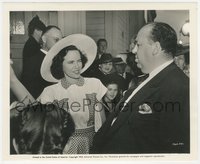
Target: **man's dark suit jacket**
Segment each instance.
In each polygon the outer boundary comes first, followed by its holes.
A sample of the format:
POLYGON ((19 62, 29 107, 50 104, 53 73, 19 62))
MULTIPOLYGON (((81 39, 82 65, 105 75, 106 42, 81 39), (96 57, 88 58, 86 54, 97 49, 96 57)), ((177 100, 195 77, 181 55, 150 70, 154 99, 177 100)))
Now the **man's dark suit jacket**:
POLYGON ((189 110, 189 79, 173 62, 154 77, 133 96, 124 109, 120 112, 123 103, 130 95, 134 89, 129 89, 122 100, 118 104, 115 112, 111 114, 95 136, 92 149, 93 153, 125 154, 132 153, 130 154, 139 153, 190 153, 190 147, 189 110), (150 108, 152 112, 151 114, 141 114, 139 108, 146 103, 150 108), (118 116, 113 125, 111 127, 112 119, 118 116))
POLYGON ((45 55, 41 50, 36 53, 26 58, 26 65, 24 65, 23 70, 22 82, 23 84, 26 88, 31 94, 33 97, 37 99, 40 95, 45 87, 46 87, 52 84, 52 83, 45 81, 42 77, 40 71, 41 65, 45 56, 45 55))

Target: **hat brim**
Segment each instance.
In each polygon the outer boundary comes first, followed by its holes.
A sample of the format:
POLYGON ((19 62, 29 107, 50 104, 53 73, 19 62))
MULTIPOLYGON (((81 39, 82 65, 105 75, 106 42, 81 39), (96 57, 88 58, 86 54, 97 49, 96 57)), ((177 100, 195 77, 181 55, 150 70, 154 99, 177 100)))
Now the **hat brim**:
POLYGON ((119 64, 126 64, 122 59, 121 57, 117 57, 113 59, 114 64, 118 65, 119 64))
POLYGON ((122 62, 116 62, 113 64, 118 65, 126 65, 126 63, 122 62))
POLYGON ((73 34, 64 38, 59 41, 49 50, 44 59, 40 70, 41 71, 41 75, 46 81, 53 82, 58 82, 59 80, 53 77, 53 76, 51 73, 50 68, 52 64, 52 59, 64 48, 68 46, 73 45, 77 47, 87 58, 88 59, 87 62, 83 68, 82 67, 81 73, 82 73, 88 69, 95 59, 96 57, 97 52, 97 48, 96 44, 94 40, 88 36, 83 34, 73 34))
POLYGON ((97 63, 101 64, 113 62, 113 60, 112 59, 103 61, 99 60, 99 62, 97 63))

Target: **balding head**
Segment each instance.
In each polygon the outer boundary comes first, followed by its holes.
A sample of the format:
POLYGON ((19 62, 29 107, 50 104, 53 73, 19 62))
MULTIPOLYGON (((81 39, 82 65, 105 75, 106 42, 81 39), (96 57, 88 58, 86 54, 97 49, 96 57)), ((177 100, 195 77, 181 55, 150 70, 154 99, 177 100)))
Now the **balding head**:
POLYGON ((138 33, 137 37, 136 38, 136 44, 133 50, 132 51, 135 55, 136 53, 136 58, 137 66, 141 69, 143 73, 149 73, 159 66, 167 61, 172 60, 173 56, 176 52, 177 39, 176 34, 172 27, 164 23, 157 22, 153 22, 144 26, 138 33))
POLYGON ((60 29, 56 26, 48 26, 44 32, 42 36, 43 45, 43 49, 47 51, 49 51, 52 46, 53 48, 54 43, 55 45, 57 41, 58 42, 63 37, 60 29))

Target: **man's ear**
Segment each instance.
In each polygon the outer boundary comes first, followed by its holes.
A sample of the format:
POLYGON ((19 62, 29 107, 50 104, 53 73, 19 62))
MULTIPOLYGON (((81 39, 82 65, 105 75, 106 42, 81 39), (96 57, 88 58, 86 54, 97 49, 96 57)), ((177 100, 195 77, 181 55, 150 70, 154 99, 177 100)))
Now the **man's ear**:
POLYGON ((153 44, 153 55, 156 56, 154 55, 159 55, 162 50, 160 43, 158 41, 154 43, 153 44))

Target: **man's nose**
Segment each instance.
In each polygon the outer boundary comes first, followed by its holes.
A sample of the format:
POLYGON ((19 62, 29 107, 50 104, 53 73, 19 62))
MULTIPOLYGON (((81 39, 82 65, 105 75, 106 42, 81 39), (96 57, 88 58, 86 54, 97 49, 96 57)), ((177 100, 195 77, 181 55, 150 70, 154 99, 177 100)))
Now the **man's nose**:
POLYGON ((137 50, 138 48, 136 44, 132 50, 132 52, 133 54, 137 54, 137 50))

